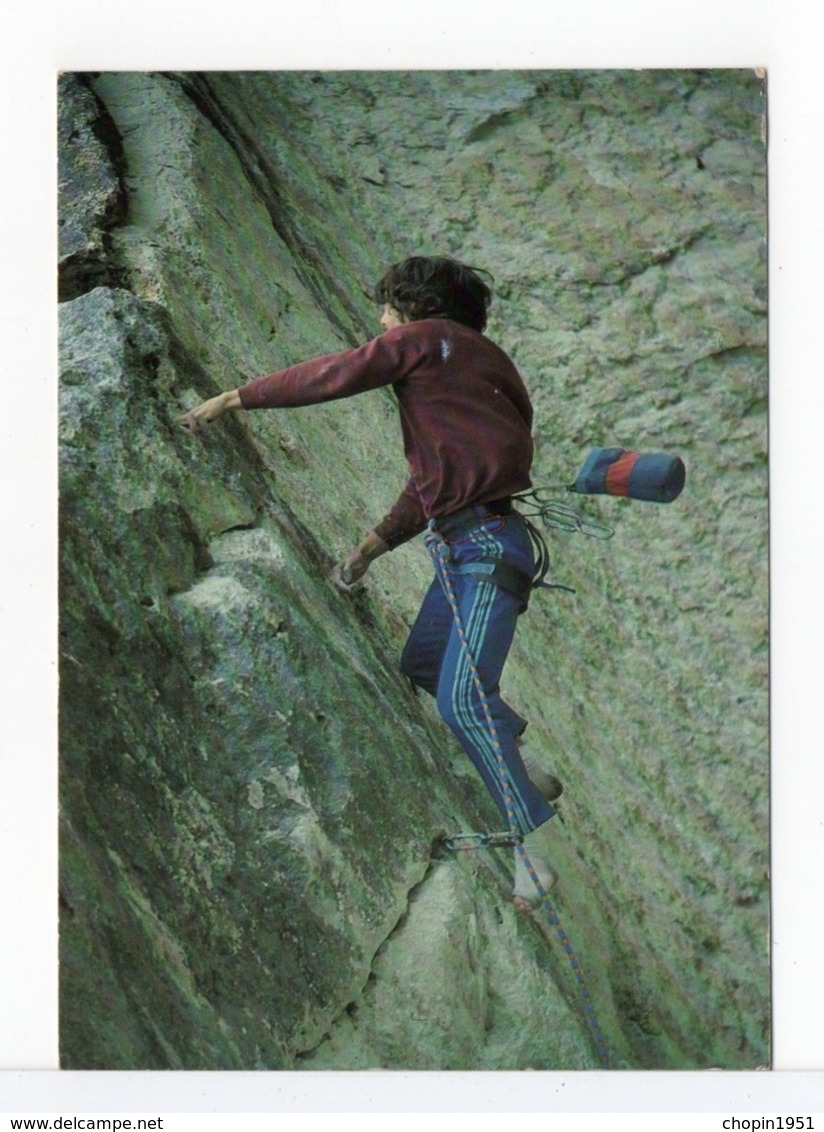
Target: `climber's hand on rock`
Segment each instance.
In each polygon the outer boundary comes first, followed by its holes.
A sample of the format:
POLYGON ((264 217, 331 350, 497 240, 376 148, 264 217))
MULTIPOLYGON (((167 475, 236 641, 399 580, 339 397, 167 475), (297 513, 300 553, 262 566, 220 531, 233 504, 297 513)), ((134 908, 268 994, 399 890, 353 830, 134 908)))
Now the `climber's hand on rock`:
POLYGON ((343 563, 337 563, 334 567, 331 573, 330 577, 333 584, 337 589, 344 593, 350 593, 354 586, 347 580, 348 576, 343 563))
POLYGON ((349 555, 345 560, 334 567, 331 577, 334 585, 343 592, 349 593, 364 576, 369 567, 370 563, 357 549, 349 555))
POLYGON ((370 531, 356 548, 340 563, 336 565, 332 572, 331 578, 336 587, 343 592, 350 592, 360 582, 375 559, 388 552, 389 547, 375 531, 370 531))
POLYGON ((205 401, 179 418, 179 423, 193 432, 199 431, 206 425, 215 422, 228 411, 236 410, 242 407, 239 395, 237 390, 222 393, 205 401))

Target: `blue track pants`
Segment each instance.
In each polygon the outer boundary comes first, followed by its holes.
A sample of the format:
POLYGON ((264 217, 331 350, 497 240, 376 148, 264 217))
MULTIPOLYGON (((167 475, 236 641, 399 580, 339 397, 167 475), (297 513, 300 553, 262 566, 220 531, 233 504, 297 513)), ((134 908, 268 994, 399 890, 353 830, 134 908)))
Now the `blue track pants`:
POLYGON ((523 835, 552 817, 555 810, 528 777, 515 741, 527 724, 501 697, 499 689, 501 674, 513 640, 517 619, 524 604, 510 591, 463 570, 481 561, 503 561, 532 576, 534 556, 525 524, 517 514, 479 517, 478 526, 450 538, 448 521, 431 523, 425 542, 437 571, 400 659, 402 672, 416 685, 435 696, 440 713, 480 773, 508 828, 523 835), (449 594, 454 597, 463 634, 459 632, 449 594))

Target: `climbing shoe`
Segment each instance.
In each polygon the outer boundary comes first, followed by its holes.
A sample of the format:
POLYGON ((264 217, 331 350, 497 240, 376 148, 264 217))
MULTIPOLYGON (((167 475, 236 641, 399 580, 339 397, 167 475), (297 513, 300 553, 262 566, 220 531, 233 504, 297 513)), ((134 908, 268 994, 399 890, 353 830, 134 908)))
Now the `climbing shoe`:
POLYGON ((542 794, 551 802, 560 797, 563 792, 563 785, 559 779, 547 771, 538 761, 535 755, 524 746, 519 751, 529 778, 542 794))
POLYGON ((547 823, 533 831, 524 838, 522 846, 515 846, 515 870, 513 900, 517 911, 528 912, 540 906, 544 895, 557 883, 557 877, 550 864, 544 844, 547 823), (536 885, 531 872, 535 874, 543 892, 536 885))

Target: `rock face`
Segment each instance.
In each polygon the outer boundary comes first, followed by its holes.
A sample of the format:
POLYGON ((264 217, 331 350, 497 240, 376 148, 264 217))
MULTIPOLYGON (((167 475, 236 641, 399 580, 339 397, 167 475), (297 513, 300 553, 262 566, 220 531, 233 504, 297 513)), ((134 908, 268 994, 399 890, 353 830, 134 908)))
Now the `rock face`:
POLYGON ((75 74, 61 76, 61 1047, 67 1069, 588 1069, 600 1064, 574 974, 547 918, 515 916, 508 851, 442 855, 434 849, 443 832, 499 828, 482 786, 428 703, 410 694, 395 661, 430 574, 417 542, 382 558, 353 597, 332 588, 329 569, 390 506, 405 475, 391 391, 309 409, 239 415, 198 437, 179 428, 178 415, 209 395, 295 361, 360 343, 379 330, 367 291, 384 266, 414 252, 449 253, 493 272, 497 297, 488 333, 515 357, 536 403, 536 484, 569 484, 591 446, 679 452, 689 469, 685 493, 669 507, 598 496, 581 502, 588 516, 616 529, 609 542, 552 532, 553 578, 576 588, 535 597, 505 672, 507 697, 529 718, 532 747, 567 784, 555 837, 558 916, 580 962, 614 1068, 751 1068, 769 1063, 765 163, 763 82, 746 71, 75 74))

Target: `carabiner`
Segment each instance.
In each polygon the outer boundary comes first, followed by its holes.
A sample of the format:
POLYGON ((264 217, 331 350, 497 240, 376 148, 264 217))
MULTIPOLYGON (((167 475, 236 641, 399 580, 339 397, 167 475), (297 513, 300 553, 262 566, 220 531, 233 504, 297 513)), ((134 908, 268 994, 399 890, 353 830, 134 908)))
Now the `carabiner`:
POLYGON ((523 837, 509 832, 486 833, 482 832, 472 833, 460 833, 444 836, 441 840, 442 846, 449 851, 464 852, 480 848, 513 846, 522 843, 523 837))

